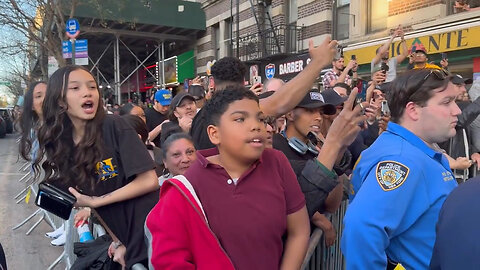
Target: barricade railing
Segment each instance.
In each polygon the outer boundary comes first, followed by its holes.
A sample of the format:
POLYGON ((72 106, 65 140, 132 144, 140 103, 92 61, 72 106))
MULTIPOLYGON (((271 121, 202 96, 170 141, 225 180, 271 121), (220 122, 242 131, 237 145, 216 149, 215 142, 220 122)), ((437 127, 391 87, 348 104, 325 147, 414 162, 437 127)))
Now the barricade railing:
POLYGON ((325 247, 324 235, 321 229, 315 228, 310 238, 309 245, 305 259, 301 269, 304 270, 340 270, 345 269, 345 261, 340 249, 340 241, 343 231, 343 219, 348 206, 348 200, 344 200, 337 211, 332 215, 329 218, 336 232, 336 239, 333 245, 330 247, 325 247))
MULTIPOLYGON (((70 219, 66 221, 38 207, 34 212, 12 228, 12 230, 16 230, 28 223, 32 219, 36 216, 40 218, 27 230, 26 235, 30 235, 37 226, 44 220, 54 231, 63 225, 64 225, 66 236, 66 240, 63 249, 63 253, 46 269, 54 269, 62 260, 65 264, 67 270, 70 268, 76 257, 73 252, 73 243, 78 240, 78 234, 74 231, 73 222, 74 211, 73 210, 70 219)), ((38 190, 38 184, 35 180, 30 161, 26 161, 20 166, 19 171, 26 173, 17 181, 25 184, 21 191, 14 196, 13 201, 14 199, 17 205, 23 202, 30 203, 35 200, 38 190)))

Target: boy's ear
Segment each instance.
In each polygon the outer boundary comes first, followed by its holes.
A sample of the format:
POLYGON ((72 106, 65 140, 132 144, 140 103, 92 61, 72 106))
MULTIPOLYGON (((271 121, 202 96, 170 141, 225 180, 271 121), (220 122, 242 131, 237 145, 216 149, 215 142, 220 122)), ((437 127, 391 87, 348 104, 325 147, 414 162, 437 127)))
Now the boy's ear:
POLYGON ((219 131, 217 126, 211 125, 210 124, 207 128, 207 133, 211 142, 215 145, 219 145, 220 143, 220 139, 221 135, 219 131))

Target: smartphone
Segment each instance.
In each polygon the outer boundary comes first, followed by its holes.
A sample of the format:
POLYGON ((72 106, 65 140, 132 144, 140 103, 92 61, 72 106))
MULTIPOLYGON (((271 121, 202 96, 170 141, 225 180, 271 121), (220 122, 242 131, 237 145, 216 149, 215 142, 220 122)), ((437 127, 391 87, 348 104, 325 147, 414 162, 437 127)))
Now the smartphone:
POLYGON ((412 46, 411 51, 411 53, 415 53, 416 51, 416 46, 412 46))
POLYGON ((385 74, 389 71, 389 67, 388 64, 387 64, 383 62, 381 64, 381 69, 384 74, 385 74))
POLYGON ((338 59, 342 57, 343 53, 343 48, 339 45, 337 45, 336 50, 335 59, 338 59))
POLYGON ((324 146, 323 145, 323 141, 314 133, 310 131, 307 135, 307 139, 314 145, 316 146, 320 144, 320 147, 324 146))
POLYGON ((351 60, 356 60, 356 55, 354 54, 352 55, 351 56, 351 60))
POLYGON ((447 53, 441 53, 441 59, 444 60, 448 59, 448 57, 447 53))
POLYGON ((390 111, 387 100, 382 100, 381 105, 381 114, 382 116, 389 115, 390 115, 390 111))
POLYGON ((261 76, 254 76, 253 79, 253 84, 260 83, 262 83, 261 76))

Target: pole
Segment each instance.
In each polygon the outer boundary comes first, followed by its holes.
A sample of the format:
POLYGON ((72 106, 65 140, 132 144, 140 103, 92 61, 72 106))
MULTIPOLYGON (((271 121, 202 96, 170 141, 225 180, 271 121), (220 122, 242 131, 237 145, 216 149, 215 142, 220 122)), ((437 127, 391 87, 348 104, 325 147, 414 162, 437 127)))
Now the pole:
POLYGON ((114 57, 115 83, 114 82, 115 88, 115 92, 117 96, 117 104, 121 104, 121 100, 120 81, 120 74, 119 47, 119 38, 120 37, 116 36, 115 48, 114 53, 114 57))
POLYGON ((139 81, 139 72, 137 69, 136 76, 136 84, 137 100, 137 104, 138 106, 139 102, 141 99, 139 88, 140 88, 139 81))
POLYGON ((72 65, 75 65, 75 43, 76 39, 70 39, 70 41, 72 45, 72 65))
POLYGON ((239 1, 241 0, 237 0, 236 3, 236 57, 239 58, 239 11, 239 1))
POLYGON ((162 76, 162 88, 166 89, 165 74, 165 57, 164 42, 162 42, 161 47, 161 56, 162 64, 161 68, 162 76))
POLYGON ((233 0, 230 0, 230 15, 229 32, 230 30, 229 37, 229 56, 233 56, 233 0))

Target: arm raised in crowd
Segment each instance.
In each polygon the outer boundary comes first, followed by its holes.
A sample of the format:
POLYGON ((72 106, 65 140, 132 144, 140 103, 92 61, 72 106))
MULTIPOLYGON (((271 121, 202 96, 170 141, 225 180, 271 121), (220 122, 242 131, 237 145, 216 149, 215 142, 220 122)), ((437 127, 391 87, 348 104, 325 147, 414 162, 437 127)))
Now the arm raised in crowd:
POLYGON ((408 48, 406 44, 406 42, 404 38, 404 33, 403 29, 400 28, 399 35, 401 39, 400 44, 401 42, 402 48, 402 50, 400 54, 396 56, 397 62, 397 63, 401 63, 402 62, 407 58, 408 54, 408 48))
POLYGON ((118 202, 127 200, 138 197, 145 194, 159 189, 158 180, 156 176, 155 170, 150 170, 143 173, 138 174, 131 182, 124 186, 102 196, 88 196, 80 193, 76 190, 70 186, 69 191, 77 198, 76 207, 87 207, 96 208, 118 202))
MULTIPOLYGON (((329 130, 323 146, 317 159, 320 163, 324 165, 327 169, 332 170, 339 154, 343 152, 355 139, 361 129, 360 124, 366 120, 366 116, 362 112, 360 104, 353 108, 354 101, 359 91, 351 91, 349 98, 345 101, 343 109, 338 116, 333 122, 329 130)), ((367 103, 361 105, 366 108, 367 103)))
POLYGON ((336 44, 338 42, 327 37, 320 46, 314 47, 312 39, 309 43, 309 50, 311 61, 302 72, 301 72, 291 80, 285 84, 271 96, 260 100, 260 106, 262 111, 267 115, 275 116, 277 117, 286 113, 293 109, 298 104, 311 88, 311 87, 323 68, 330 64, 335 53, 336 44))
POLYGON ((385 43, 378 49, 377 53, 373 59, 372 58, 372 63, 375 65, 379 63, 381 59, 383 54, 389 50, 391 44, 395 38, 398 34, 398 30, 396 30, 392 35, 389 40, 385 43))

